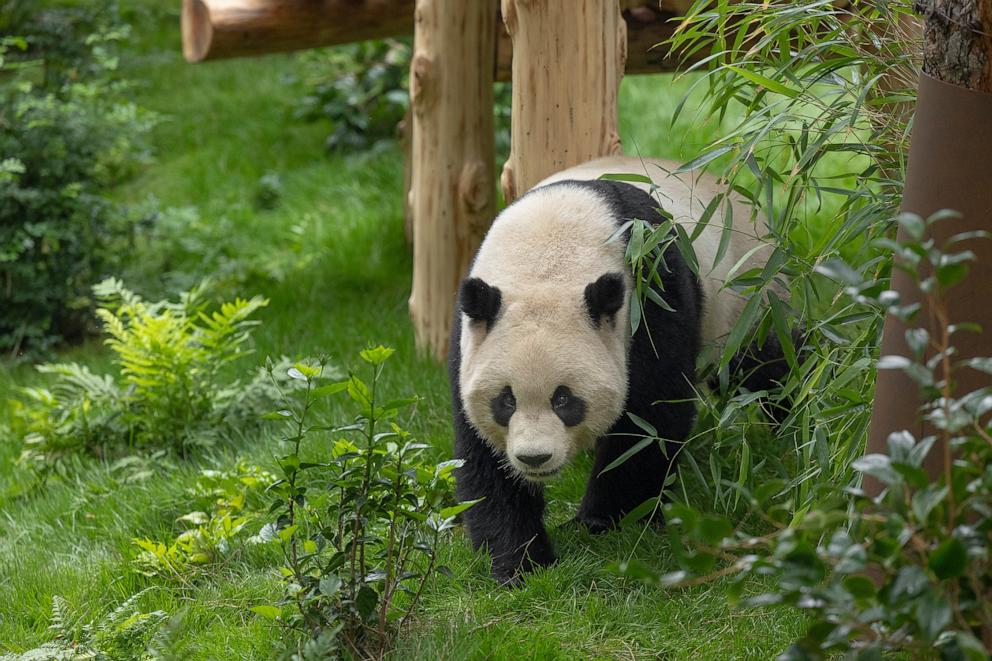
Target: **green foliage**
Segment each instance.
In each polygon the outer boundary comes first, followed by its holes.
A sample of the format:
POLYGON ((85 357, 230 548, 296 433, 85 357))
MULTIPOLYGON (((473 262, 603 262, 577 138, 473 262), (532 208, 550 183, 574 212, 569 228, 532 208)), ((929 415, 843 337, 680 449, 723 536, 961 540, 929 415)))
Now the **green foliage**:
POLYGON ((68 363, 39 365, 38 371, 57 377, 51 388, 35 387, 22 388, 22 400, 13 403, 26 446, 19 460, 42 475, 58 467, 67 456, 87 452, 108 455, 129 448, 170 448, 184 452, 193 446, 210 443, 224 428, 251 418, 253 408, 266 400, 273 390, 260 375, 247 385, 223 379, 224 366, 250 353, 247 347, 252 329, 258 323, 248 318, 268 301, 258 296, 225 303, 212 312, 205 298, 205 285, 181 294, 178 301, 145 302, 116 279, 108 279, 93 289, 102 306, 97 311, 119 370, 118 375, 96 375, 83 365, 68 363))
POLYGON ((199 569, 223 559, 231 553, 233 544, 247 525, 256 519, 261 508, 262 492, 274 482, 274 475, 256 466, 239 462, 232 471, 204 470, 191 495, 195 501, 205 501, 203 509, 192 511, 178 518, 176 523, 185 528, 173 541, 161 542, 145 538, 138 538, 133 541, 141 551, 135 560, 138 572, 148 576, 158 576, 181 580, 189 578, 199 569))
MULTIPOLYGON (((395 137, 409 105, 408 81, 412 49, 408 40, 386 39, 339 46, 303 55, 304 79, 311 91, 300 100, 295 116, 310 121, 331 120, 332 131, 325 141, 329 150, 353 151, 379 148, 395 137)), ((498 82, 494 87, 494 118, 496 126, 495 143, 497 160, 505 160, 509 151, 510 85, 498 82)))
POLYGON ((51 623, 48 628, 53 637, 52 641, 20 654, 3 655, 0 661, 108 661, 114 659, 156 659, 165 658, 155 651, 161 647, 156 639, 165 631, 162 627, 167 615, 162 611, 144 612, 137 608, 137 602, 146 594, 147 589, 130 597, 112 611, 84 623, 81 614, 74 612, 71 606, 59 596, 55 596, 52 601, 51 623))
MULTIPOLYGON (((761 2, 695 2, 668 46, 687 55, 706 48, 713 54, 688 69, 701 72, 690 90, 704 99, 704 112, 715 118, 737 118, 732 127, 677 171, 721 166, 727 191, 707 205, 691 235, 716 222, 724 228, 718 259, 725 255, 734 223, 732 205, 721 205, 722 197, 732 195, 750 205, 764 242, 772 248, 765 267, 748 269, 736 263, 725 286, 750 300, 721 349, 713 372, 701 374, 702 379, 720 384, 714 397, 703 399, 699 423, 681 465, 682 476, 693 481, 717 510, 732 511, 739 507, 741 489, 755 489, 769 477, 788 480, 782 492, 799 509, 813 502, 818 485, 854 483, 853 461, 860 456, 871 408, 873 359, 880 336, 882 313, 863 301, 841 298, 837 284, 818 271, 818 265, 842 257, 866 280, 886 277, 890 260, 873 242, 892 231, 892 218, 901 195, 901 167, 907 115, 916 92, 903 86, 913 79, 910 53, 917 52, 895 33, 899 15, 910 12, 909 1, 856 4, 856 10, 821 0, 761 2), (743 348, 778 341, 790 368, 786 382, 772 392, 740 392, 730 377, 729 363, 743 348), (760 407, 780 411, 774 431, 760 407), (805 338, 806 351, 795 345, 797 334, 805 338)), ((669 243, 667 223, 653 234, 644 230, 635 251, 648 268, 644 280, 649 280, 659 254, 669 243)), ((684 229, 674 239, 690 263, 707 273, 713 265, 697 263, 684 229)), ((673 123, 688 106, 688 93, 674 113, 673 123)))
POLYGON ((760 576, 775 581, 766 593, 743 601, 747 606, 782 604, 808 612, 811 621, 805 635, 779 658, 793 660, 835 658, 880 659, 885 651, 903 651, 917 658, 938 652, 943 659, 987 660, 992 644, 992 463, 992 387, 960 393, 954 377, 964 368, 992 372, 992 358, 958 358, 953 346, 956 334, 976 331, 973 325, 949 322, 946 293, 962 281, 975 254, 959 247, 964 235, 953 236, 942 246, 925 237, 925 228, 947 215, 943 212, 926 221, 907 213, 898 220, 908 239, 902 244, 882 239, 881 245, 897 254, 896 266, 914 275, 933 317, 933 324, 916 326, 921 304, 902 301, 883 281, 861 281, 852 267, 837 262, 824 268, 829 274, 845 274, 846 294, 864 304, 869 303, 907 323, 906 340, 915 357, 882 356, 878 369, 901 369, 918 384, 925 400, 920 412, 935 434, 918 438, 908 431, 894 432, 888 439, 889 454, 870 454, 854 461, 853 469, 881 485, 877 498, 859 488, 824 490, 813 506, 793 513, 775 497, 787 486, 781 481, 768 482, 743 495, 770 532, 761 534, 735 529, 730 519, 677 503, 666 508, 667 529, 683 571, 664 576, 636 563, 620 566, 623 572, 652 581, 690 585, 733 573, 737 585, 730 595, 739 597, 747 579, 760 576), (941 453, 945 470, 940 475, 929 475, 923 464, 931 452, 941 453))
POLYGON ((11 79, 0 88, 0 256, 0 350, 15 355, 24 348, 41 349, 59 338, 76 339, 86 332, 92 300, 87 296, 91 285, 120 265, 128 251, 131 222, 125 209, 106 198, 104 189, 130 175, 144 154, 142 139, 155 120, 127 99, 127 86, 117 80, 117 44, 128 36, 128 26, 110 16, 89 20, 81 16, 85 9, 28 13, 39 20, 27 23, 24 39, 5 38, 0 44, 0 75, 11 79))
POLYGON ((345 652, 359 658, 380 658, 389 647, 395 631, 403 626, 414 611, 429 579, 446 569, 437 565, 439 544, 444 534, 454 526, 455 517, 474 503, 453 504, 453 473, 458 461, 429 464, 422 455, 429 446, 415 441, 394 419, 417 399, 382 401, 381 386, 382 369, 394 350, 380 346, 363 350, 360 355, 371 375, 368 381, 353 373, 347 380, 325 384, 323 377, 325 363, 299 363, 289 370, 289 376, 307 386, 293 406, 270 414, 269 419, 286 421, 288 434, 284 439, 288 452, 277 459, 283 476, 271 486, 273 521, 262 528, 257 540, 279 547, 284 558, 285 596, 279 605, 258 605, 252 609, 257 614, 304 633, 308 642, 298 650, 299 658, 324 658, 345 652), (353 422, 336 427, 312 423, 311 416, 320 399, 345 391, 359 412, 353 422), (310 460, 301 455, 305 442, 322 433, 331 434, 330 450, 310 460))
POLYGON ((306 56, 304 77, 312 91, 301 100, 296 116, 309 120, 330 119, 333 129, 326 141, 327 148, 333 150, 361 150, 370 148, 381 141, 393 139, 409 104, 409 96, 406 90, 411 53, 411 47, 408 40, 385 39, 344 45, 306 56))

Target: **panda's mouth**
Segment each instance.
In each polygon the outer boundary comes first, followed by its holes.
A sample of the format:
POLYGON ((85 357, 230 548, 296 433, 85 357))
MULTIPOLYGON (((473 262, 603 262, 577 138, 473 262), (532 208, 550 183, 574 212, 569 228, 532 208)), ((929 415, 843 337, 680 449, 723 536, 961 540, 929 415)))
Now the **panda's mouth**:
POLYGON ((560 473, 564 467, 562 466, 557 467, 557 468, 545 471, 527 471, 523 474, 529 479, 539 481, 544 481, 549 479, 560 473))

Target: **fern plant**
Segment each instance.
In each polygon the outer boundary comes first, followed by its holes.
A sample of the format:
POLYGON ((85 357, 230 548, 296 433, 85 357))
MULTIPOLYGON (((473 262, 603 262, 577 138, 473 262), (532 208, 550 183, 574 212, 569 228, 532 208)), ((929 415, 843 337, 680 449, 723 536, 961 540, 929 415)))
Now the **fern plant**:
POLYGON ((11 654, 0 657, 0 661, 69 661, 125 659, 154 659, 163 658, 156 650, 162 647, 154 643, 167 616, 163 611, 142 612, 136 604, 148 590, 142 590, 127 599, 112 611, 85 622, 61 596, 53 596, 51 622, 48 629, 52 634, 52 640, 37 647, 19 654, 11 654))
POLYGON ((250 331, 258 323, 249 317, 268 302, 260 296, 225 303, 212 310, 205 299, 205 284, 180 294, 177 301, 147 302, 113 278, 98 284, 93 290, 101 305, 97 312, 119 371, 113 375, 99 375, 76 363, 43 364, 37 369, 56 378, 50 387, 23 388, 14 407, 25 447, 20 460, 42 474, 64 464, 67 456, 87 452, 102 456, 129 448, 170 448, 185 454, 193 446, 210 442, 230 423, 250 418, 250 409, 273 392, 264 379, 256 377, 246 385, 224 378, 224 366, 249 354, 250 331))

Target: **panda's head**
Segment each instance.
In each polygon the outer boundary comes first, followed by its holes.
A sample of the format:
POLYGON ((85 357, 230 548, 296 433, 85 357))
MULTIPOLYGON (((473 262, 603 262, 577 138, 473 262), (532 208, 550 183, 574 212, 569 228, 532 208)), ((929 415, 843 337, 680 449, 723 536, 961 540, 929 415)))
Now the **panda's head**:
POLYGON ((625 314, 628 283, 621 272, 606 272, 589 281, 563 286, 560 281, 492 284, 474 276, 462 282, 459 298, 462 320, 460 378, 462 401, 468 421, 494 449, 504 455, 506 464, 526 480, 544 482, 559 473, 580 450, 589 447, 613 425, 624 409, 627 385, 627 351, 630 327, 625 314))

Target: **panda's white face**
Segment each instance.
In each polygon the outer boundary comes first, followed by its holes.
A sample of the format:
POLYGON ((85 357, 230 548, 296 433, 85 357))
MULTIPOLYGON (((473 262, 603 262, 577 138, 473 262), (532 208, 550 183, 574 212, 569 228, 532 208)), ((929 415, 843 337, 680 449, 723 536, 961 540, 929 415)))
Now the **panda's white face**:
POLYGON ((578 452, 606 433, 623 411, 627 390, 627 356, 631 333, 626 293, 633 287, 621 242, 609 240, 618 227, 615 215, 599 196, 583 188, 553 186, 532 191, 502 212, 489 231, 473 265, 468 291, 470 301, 462 300, 459 380, 463 407, 469 422, 517 474, 529 480, 544 481, 556 475, 578 452), (606 282, 592 307, 608 307, 604 315, 591 314, 587 288, 606 282))
POLYGON ((498 319, 488 330, 485 323, 465 319, 462 338, 472 358, 461 362, 462 401, 469 421, 492 447, 505 455, 507 464, 528 481, 546 481, 559 473, 579 451, 592 446, 596 439, 605 434, 624 410, 627 380, 625 332, 629 337, 629 326, 613 321, 596 327, 589 318, 580 287, 566 297, 554 286, 542 292, 532 287, 523 298, 509 289, 501 291, 501 309, 498 319))

